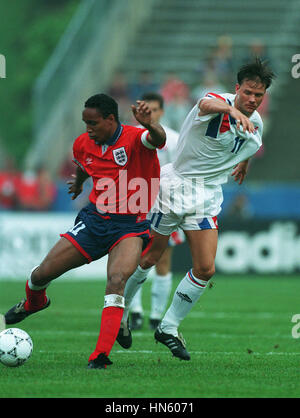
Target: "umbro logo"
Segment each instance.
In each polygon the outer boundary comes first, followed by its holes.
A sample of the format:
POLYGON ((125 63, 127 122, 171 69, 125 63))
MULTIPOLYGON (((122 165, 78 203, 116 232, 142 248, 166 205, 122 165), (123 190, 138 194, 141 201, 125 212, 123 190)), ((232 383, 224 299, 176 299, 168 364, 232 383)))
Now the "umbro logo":
POLYGON ((88 165, 92 163, 93 161, 93 159, 89 157, 87 158, 86 159, 86 164, 88 165))
POLYGON ((189 303, 192 303, 192 301, 190 297, 186 294, 184 294, 180 292, 177 291, 176 294, 183 300, 184 300, 189 303))

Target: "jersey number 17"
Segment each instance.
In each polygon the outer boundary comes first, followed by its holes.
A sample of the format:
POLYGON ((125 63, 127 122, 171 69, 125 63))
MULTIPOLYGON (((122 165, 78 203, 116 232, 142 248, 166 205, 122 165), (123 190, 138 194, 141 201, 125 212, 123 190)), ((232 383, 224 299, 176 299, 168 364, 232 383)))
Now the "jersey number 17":
POLYGON ((243 144, 245 140, 246 139, 238 138, 240 137, 235 137, 234 142, 235 140, 235 143, 233 149, 231 151, 232 153, 237 154, 243 144))

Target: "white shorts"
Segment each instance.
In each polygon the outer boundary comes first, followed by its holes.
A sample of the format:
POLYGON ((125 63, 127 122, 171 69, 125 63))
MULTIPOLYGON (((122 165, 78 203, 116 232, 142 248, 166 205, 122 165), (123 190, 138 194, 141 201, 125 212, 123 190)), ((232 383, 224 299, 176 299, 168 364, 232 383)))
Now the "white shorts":
POLYGON ((170 235, 179 228, 185 231, 192 230, 218 229, 217 216, 220 213, 223 200, 222 186, 218 185, 205 185, 201 179, 195 178, 184 178, 176 174, 173 169, 172 164, 168 164, 162 168, 161 173, 160 190, 155 202, 147 217, 151 222, 151 228, 155 231, 163 235, 170 235))

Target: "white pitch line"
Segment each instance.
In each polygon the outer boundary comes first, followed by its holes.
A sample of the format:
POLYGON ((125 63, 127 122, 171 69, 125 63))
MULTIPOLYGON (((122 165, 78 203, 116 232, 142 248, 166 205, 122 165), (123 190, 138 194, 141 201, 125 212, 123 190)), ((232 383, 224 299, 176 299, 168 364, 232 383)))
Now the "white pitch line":
MULTIPOLYGON (((232 356, 241 355, 243 354, 249 356, 249 355, 264 356, 275 356, 279 355, 284 356, 300 356, 300 352, 265 352, 267 353, 257 352, 253 351, 252 353, 248 353, 245 349, 245 351, 232 352, 228 352, 224 351, 225 352, 190 351, 188 352, 192 355, 204 355, 213 356, 211 355, 232 356)), ((165 354, 171 354, 167 349, 164 351, 140 350, 113 350, 110 354, 148 354, 152 355, 165 354)), ((40 353, 57 354, 61 353, 68 354, 82 354, 82 352, 66 350, 50 351, 42 350, 36 350, 40 353)))
MULTIPOLYGON (((288 318, 292 315, 288 312, 217 312, 193 311, 189 313, 189 317, 193 318, 222 319, 261 319, 284 318, 288 318)), ((85 311, 85 315, 99 315, 100 310, 94 309, 90 309, 85 311)), ((150 311, 144 311, 145 316, 149 316, 150 311)), ((77 312, 79 316, 81 315, 77 312)), ((74 314, 76 317, 76 313, 74 314)))
POLYGON ((262 312, 253 313, 245 312, 217 312, 213 313, 203 312, 190 312, 188 317, 198 318, 227 319, 249 319, 253 318, 258 319, 267 319, 272 318, 283 317, 287 315, 286 313, 282 313, 262 312))
MULTIPOLYGON (((269 352, 265 353, 257 352, 253 351, 252 353, 248 353, 246 350, 242 352, 217 352, 195 351, 189 351, 190 354, 201 355, 235 355, 239 354, 256 355, 262 355, 260 356, 269 355, 286 355, 299 356, 300 352, 297 353, 293 352, 269 352)), ((113 353, 124 354, 130 353, 134 354, 143 353, 153 354, 166 353, 164 350, 164 352, 158 351, 134 350, 124 351, 126 350, 118 350, 113 353)))
MULTIPOLYGON (((53 330, 54 331, 48 330, 36 330, 33 332, 37 335, 63 335, 85 336, 90 337, 96 337, 100 334, 96 331, 79 331, 59 330, 61 331, 53 330)), ((233 334, 209 333, 202 331, 200 326, 199 333, 202 332, 201 338, 205 339, 205 338, 228 339, 253 339, 254 336, 249 336, 248 334, 243 335, 233 334)), ((269 334, 255 335, 256 338, 268 338, 280 340, 286 339, 293 340, 292 336, 288 333, 284 335, 279 333, 269 334)), ((143 332, 141 331, 137 332, 135 331, 132 333, 133 339, 138 338, 153 337, 153 333, 151 331, 143 332)))

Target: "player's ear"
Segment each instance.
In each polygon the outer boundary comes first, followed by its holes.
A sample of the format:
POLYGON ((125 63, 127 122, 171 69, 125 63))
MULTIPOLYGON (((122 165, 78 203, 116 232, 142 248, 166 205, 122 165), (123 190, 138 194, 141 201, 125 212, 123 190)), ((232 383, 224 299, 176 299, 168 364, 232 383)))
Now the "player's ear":
POLYGON ((105 119, 112 123, 116 121, 115 116, 113 114, 109 114, 105 119))
POLYGON ((240 85, 237 83, 236 82, 235 89, 236 94, 240 88, 240 85))

